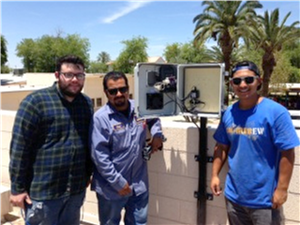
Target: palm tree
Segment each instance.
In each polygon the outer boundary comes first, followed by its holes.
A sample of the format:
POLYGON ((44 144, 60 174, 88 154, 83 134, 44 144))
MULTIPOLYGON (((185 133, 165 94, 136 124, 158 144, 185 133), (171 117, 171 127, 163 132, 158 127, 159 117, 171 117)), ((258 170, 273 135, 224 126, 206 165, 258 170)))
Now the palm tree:
POLYGON ((283 44, 288 43, 295 40, 295 39, 299 39, 300 34, 298 29, 295 27, 300 21, 293 22, 289 27, 284 25, 291 13, 290 11, 284 18, 281 24, 279 24, 279 9, 277 8, 269 15, 268 11, 265 11, 264 17, 259 15, 258 20, 258 25, 252 31, 252 35, 251 40, 257 48, 262 49, 264 52, 262 59, 263 78, 262 93, 263 96, 267 96, 269 92, 269 86, 270 80, 273 70, 276 65, 275 53, 282 50, 283 44))
POLYGON ((103 63, 104 64, 110 61, 110 57, 108 53, 103 51, 102 52, 98 54, 97 59, 97 61, 103 63))
MULTIPOLYGON (((196 25, 194 31, 194 43, 203 43, 210 38, 213 38, 219 45, 224 56, 225 70, 230 72, 231 64, 231 55, 234 48, 238 46, 238 42, 241 37, 245 39, 249 35, 248 28, 253 25, 253 21, 256 17, 255 8, 262 8, 262 5, 257 1, 246 1, 244 4, 240 1, 203 1, 202 5, 207 5, 202 14, 197 15, 193 20, 196 25)), ((226 81, 227 92, 229 84, 228 81, 228 77, 226 77, 226 81)), ((228 95, 225 99, 225 104, 228 104, 228 95)))
MULTIPOLYGON (((212 46, 211 49, 207 50, 207 52, 209 56, 212 60, 213 62, 217 62, 221 63, 224 62, 224 55, 221 50, 220 47, 216 46, 212 46)), ((241 61, 242 57, 240 54, 242 51, 242 47, 238 47, 240 48, 234 48, 231 54, 231 63, 235 64, 236 63, 239 61, 241 61)))

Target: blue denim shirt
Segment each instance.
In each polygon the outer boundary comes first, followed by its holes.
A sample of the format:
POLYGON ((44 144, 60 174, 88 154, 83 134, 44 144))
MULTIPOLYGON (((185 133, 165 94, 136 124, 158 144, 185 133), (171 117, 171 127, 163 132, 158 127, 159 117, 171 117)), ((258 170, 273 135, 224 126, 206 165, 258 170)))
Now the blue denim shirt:
MULTIPOLYGON (((142 159, 142 150, 145 145, 146 137, 146 120, 141 118, 137 118, 134 113, 134 108, 133 101, 130 99, 130 112, 128 118, 123 114, 116 110, 108 103, 97 111, 94 115, 90 133, 91 143, 91 156, 95 166, 91 188, 108 200, 123 198, 118 193, 125 185, 127 181, 136 195, 138 195, 148 191, 148 181, 147 162, 142 159)), ((162 135, 161 125, 159 119, 155 119, 150 131, 153 136, 158 135, 162 135)))

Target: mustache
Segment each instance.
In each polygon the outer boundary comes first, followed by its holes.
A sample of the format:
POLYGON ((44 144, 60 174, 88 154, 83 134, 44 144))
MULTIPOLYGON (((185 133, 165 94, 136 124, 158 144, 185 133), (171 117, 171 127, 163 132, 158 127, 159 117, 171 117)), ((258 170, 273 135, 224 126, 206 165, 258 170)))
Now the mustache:
POLYGON ((124 99, 126 98, 123 96, 119 96, 114 98, 116 100, 117 100, 121 99, 119 100, 124 99))

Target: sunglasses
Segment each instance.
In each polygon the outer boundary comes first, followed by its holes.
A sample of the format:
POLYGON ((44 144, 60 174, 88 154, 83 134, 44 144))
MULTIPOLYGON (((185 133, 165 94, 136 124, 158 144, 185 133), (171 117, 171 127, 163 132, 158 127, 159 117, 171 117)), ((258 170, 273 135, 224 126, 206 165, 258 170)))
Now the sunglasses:
POLYGON ((258 76, 250 76, 246 77, 241 77, 231 78, 232 81, 234 85, 240 85, 243 80, 246 84, 251 84, 255 81, 254 80, 258 78, 258 76))
POLYGON ((107 92, 111 95, 117 95, 118 91, 119 92, 123 94, 127 92, 128 92, 128 86, 124 86, 124 87, 109 89, 107 89, 107 92))

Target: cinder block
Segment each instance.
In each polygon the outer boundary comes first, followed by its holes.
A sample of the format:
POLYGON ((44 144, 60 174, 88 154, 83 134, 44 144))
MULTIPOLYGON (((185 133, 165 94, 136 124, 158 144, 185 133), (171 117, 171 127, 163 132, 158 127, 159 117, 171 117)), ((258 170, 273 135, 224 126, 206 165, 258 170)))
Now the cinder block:
POLYGON ((1 220, 3 220, 4 216, 5 215, 13 210, 13 208, 11 204, 10 203, 10 189, 7 187, 2 185, 0 186, 1 194, 1 220))
POLYGON ((294 193, 294 194, 297 193, 299 194, 300 190, 299 188, 300 186, 300 166, 296 165, 294 165, 293 172, 290 183, 289 188, 289 192, 294 193))
POLYGON ((10 132, 12 131, 12 129, 14 122, 16 112, 14 111, 8 111, 0 110, 1 127, 1 131, 10 132))
POLYGON ((299 204, 300 200, 300 196, 299 194, 295 194, 289 193, 288 198, 288 200, 284 203, 283 208, 284 215, 287 220, 298 221, 300 224, 300 208, 299 204))
POLYGON ((97 203, 97 201, 96 192, 91 190, 90 187, 91 186, 89 186, 86 191, 86 194, 85 201, 90 202, 97 203))
POLYGON ((9 159, 10 161, 9 154, 9 150, 2 149, 1 152, 2 153, 1 157, 2 155, 1 160, 1 167, 8 167, 9 165, 9 159))
POLYGON ((196 128, 190 127, 185 128, 183 127, 164 127, 163 130, 164 134, 167 139, 164 143, 164 148, 166 149, 182 151, 187 152, 195 152, 195 154, 198 150, 198 139, 197 132, 196 128))
POLYGON ((81 220, 84 221, 95 224, 99 224, 98 214, 98 210, 97 203, 92 202, 88 202, 86 200, 81 208, 81 220))
POLYGON ((194 193, 198 188, 198 179, 192 178, 183 177, 166 174, 159 174, 158 177, 158 193, 160 196, 164 196, 175 199, 186 201, 194 201, 194 193))
POLYGON ((187 130, 188 134, 187 139, 187 152, 193 153, 194 154, 198 154, 199 152, 199 147, 200 149, 199 142, 200 140, 199 129, 193 126, 194 127, 189 127, 187 130))
POLYGON ((213 156, 214 152, 214 147, 216 143, 216 142, 213 137, 213 135, 216 129, 212 128, 208 128, 207 131, 208 131, 207 136, 207 155, 209 156, 213 156))
POLYGON ((289 220, 286 219, 284 223, 286 225, 299 225, 299 222, 295 221, 289 220))
MULTIPOLYGON (((173 121, 172 119, 168 118, 162 118, 162 125, 164 134, 168 140, 164 143, 164 147, 167 149, 172 149, 197 153, 198 151, 199 137, 199 133, 198 129, 195 124, 181 121, 179 122, 173 121)), ((179 117, 174 117, 177 118, 179 117)))
POLYGON ((150 225, 159 225, 157 224, 162 225, 181 225, 183 224, 176 221, 169 220, 157 217, 158 216, 154 216, 148 215, 148 220, 147 224, 150 225))
POLYGON ((158 192, 158 176, 156 172, 149 172, 149 191, 150 195, 153 194, 157 194, 158 192))
POLYGON ((5 166, 1 166, 1 185, 8 186, 10 186, 10 180, 8 167, 5 166))
POLYGON ((206 209, 207 214, 206 215, 206 224, 213 225, 227 225, 229 224, 227 218, 227 213, 225 208, 213 207, 208 205, 206 209))
MULTIPOLYGON (((206 204, 212 208, 215 207, 218 209, 220 208, 224 209, 226 208, 224 194, 219 195, 221 196, 213 196, 213 200, 207 200, 206 204)), ((209 192, 210 193, 211 193, 210 189, 209 192)))
MULTIPOLYGON (((12 133, 7 131, 1 131, 1 136, 2 134, 1 141, 1 149, 6 150, 8 150, 10 147, 11 137, 12 133)), ((4 123, 3 121, 0 122, 4 123)))
POLYGON ((180 205, 180 220, 181 224, 197 224, 197 200, 196 198, 194 202, 190 202, 182 201, 180 205))
MULTIPOLYGON (((300 146, 299 146, 295 148, 295 163, 293 164, 300 166, 300 146)), ((299 137, 300 139, 300 136, 299 137)))
POLYGON ((149 203, 151 206, 149 209, 149 216, 158 217, 158 218, 167 219, 175 221, 179 221, 180 217, 180 200, 176 200, 171 198, 168 198, 160 196, 150 196, 149 203))
POLYGON ((163 150, 163 153, 159 152, 154 154, 151 158, 148 164, 149 171, 154 171, 160 173, 165 173, 177 175, 197 178, 198 170, 198 162, 196 162, 194 158, 195 154, 183 152, 175 150, 163 150))

